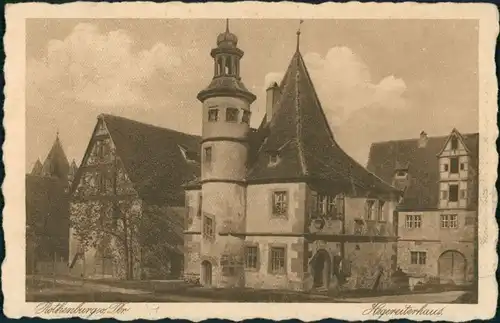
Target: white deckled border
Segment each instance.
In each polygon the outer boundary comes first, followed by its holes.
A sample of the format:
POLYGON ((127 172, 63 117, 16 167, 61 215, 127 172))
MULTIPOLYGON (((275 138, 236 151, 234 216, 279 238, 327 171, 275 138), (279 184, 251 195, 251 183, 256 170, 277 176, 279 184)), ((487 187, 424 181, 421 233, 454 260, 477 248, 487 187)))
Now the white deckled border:
MULTIPOLYGON (((55 5, 39 3, 27 3, 7 5, 6 10, 7 27, 4 42, 7 57, 4 69, 6 77, 4 119, 6 138, 3 148, 6 173, 3 189, 5 200, 3 223, 6 246, 6 259, 3 264, 2 276, 5 314, 10 317, 35 316, 35 303, 25 303, 25 180, 25 43, 25 19, 32 18, 236 18, 321 19, 479 19, 479 78, 480 82, 479 119, 480 124, 479 209, 479 237, 480 241, 479 260, 479 305, 445 304, 442 316, 407 316, 413 320, 466 321, 474 319, 487 319, 494 316, 498 291, 495 275, 497 264, 496 244, 498 235, 497 225, 494 217, 497 201, 495 186, 498 157, 495 146, 498 133, 496 123, 497 99, 497 83, 494 66, 495 43, 498 32, 498 13, 494 5, 484 4, 472 4, 360 3, 354 2, 342 4, 327 3, 318 5, 291 3, 265 3, 253 2, 235 3, 185 4, 179 3, 159 4, 143 2, 123 3, 75 3, 55 5)), ((377 319, 377 317, 361 314, 372 304, 306 304, 194 303, 158 304, 132 303, 127 305, 130 309, 126 314, 114 318, 125 320, 141 318, 156 319, 165 317, 189 319, 195 321, 211 318, 224 318, 238 320, 259 316, 271 319, 282 319, 295 318, 308 321, 331 317, 347 320, 377 319)), ((383 320, 402 318, 395 316, 379 318, 383 320)), ((52 315, 45 318, 65 317, 52 315)), ((398 304, 389 304, 394 308, 398 304)))

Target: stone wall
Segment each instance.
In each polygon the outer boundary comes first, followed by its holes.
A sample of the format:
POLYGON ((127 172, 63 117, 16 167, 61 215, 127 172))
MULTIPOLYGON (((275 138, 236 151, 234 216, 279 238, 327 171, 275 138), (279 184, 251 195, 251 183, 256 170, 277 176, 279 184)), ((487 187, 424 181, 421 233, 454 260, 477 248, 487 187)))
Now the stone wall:
POLYGON ((257 269, 245 269, 245 279, 246 287, 261 289, 278 289, 299 290, 303 290, 304 266, 304 238, 300 237, 268 237, 257 236, 253 237, 247 237, 246 242, 258 246, 259 254, 259 265, 257 269), (283 246, 286 250, 286 271, 282 274, 276 274, 270 273, 270 266, 269 262, 270 256, 270 248, 274 246, 283 246))
POLYGON ((470 242, 446 241, 448 242, 419 241, 402 241, 398 243, 398 264, 402 270, 412 276, 419 277, 423 277, 427 279, 432 279, 439 276, 439 258, 445 251, 456 251, 460 253, 465 257, 466 263, 466 274, 465 272, 466 281, 470 282, 474 280, 474 266, 475 262, 474 255, 474 243, 470 242), (411 251, 419 251, 426 252, 426 263, 422 265, 418 264, 411 264, 411 251))
POLYGON ((345 248, 345 258, 349 260, 351 264, 351 276, 347 278, 347 282, 341 287, 347 289, 372 289, 376 281, 378 274, 382 273, 378 287, 379 290, 387 289, 391 287, 392 273, 392 257, 395 253, 393 246, 396 242, 392 243, 388 242, 376 243, 367 242, 365 243, 346 243, 345 248))

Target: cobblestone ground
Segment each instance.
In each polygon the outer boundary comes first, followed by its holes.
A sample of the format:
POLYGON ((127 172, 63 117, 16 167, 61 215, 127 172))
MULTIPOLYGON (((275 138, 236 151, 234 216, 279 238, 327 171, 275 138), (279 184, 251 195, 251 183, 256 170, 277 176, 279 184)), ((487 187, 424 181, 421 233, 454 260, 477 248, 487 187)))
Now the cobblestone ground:
POLYGON ((148 282, 122 282, 118 281, 110 282, 74 280, 67 278, 36 277, 36 284, 33 284, 33 280, 27 279, 27 301, 68 301, 121 302, 331 302, 354 303, 398 303, 402 302, 409 303, 451 303, 463 295, 464 291, 451 291, 436 293, 425 293, 401 295, 391 295, 368 297, 352 297, 344 298, 288 291, 270 291, 245 289, 239 290, 213 290, 200 287, 189 287, 176 281, 148 282))

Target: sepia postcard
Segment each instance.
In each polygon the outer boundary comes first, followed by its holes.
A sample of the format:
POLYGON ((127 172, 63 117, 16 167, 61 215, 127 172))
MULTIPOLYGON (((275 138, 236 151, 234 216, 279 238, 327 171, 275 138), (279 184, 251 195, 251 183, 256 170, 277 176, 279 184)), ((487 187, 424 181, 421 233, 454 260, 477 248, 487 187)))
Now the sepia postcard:
POLYGON ((498 230, 495 215, 497 204, 497 85, 494 56, 499 23, 496 7, 488 4, 346 3, 305 4, 252 2, 188 4, 177 2, 162 4, 143 2, 101 3, 76 2, 60 5, 29 3, 6 5, 4 157, 5 170, 3 223, 6 251, 1 276, 7 317, 153 319, 170 318, 197 321, 214 318, 238 321, 251 318, 317 320, 321 319, 466 321, 494 317, 498 292, 496 279, 498 230))

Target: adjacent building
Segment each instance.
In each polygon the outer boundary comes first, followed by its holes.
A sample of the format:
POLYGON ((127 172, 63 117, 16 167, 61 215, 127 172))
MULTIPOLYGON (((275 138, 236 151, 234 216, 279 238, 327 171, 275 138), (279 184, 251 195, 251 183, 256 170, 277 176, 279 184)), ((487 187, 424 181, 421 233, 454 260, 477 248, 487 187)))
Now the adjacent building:
POLYGON ((68 258, 69 234, 69 207, 68 190, 77 168, 74 162, 70 165, 64 152, 59 136, 57 136, 43 164, 38 159, 31 172, 25 176, 26 192, 26 245, 27 249, 26 267, 27 273, 53 271, 55 266, 66 265, 68 258))
POLYGON ((72 221, 70 251, 70 270, 72 275, 90 277, 111 277, 129 279, 178 277, 182 271, 183 252, 184 192, 181 184, 199 175, 199 166, 200 137, 158 127, 120 117, 104 114, 99 116, 87 148, 71 189, 71 215, 72 221))
POLYGON ((271 85, 266 94, 266 114, 258 129, 250 129, 251 105, 256 98, 243 84, 240 74, 240 65, 244 52, 237 47, 238 38, 227 29, 217 37, 217 46, 211 51, 214 67, 214 74, 210 85, 197 95, 202 104, 201 172, 197 178, 186 185, 187 225, 184 235, 185 243, 185 276, 191 279, 199 279, 204 286, 267 288, 303 290, 319 289, 356 288, 380 289, 391 287, 391 273, 396 269, 396 239, 393 212, 402 192, 382 179, 365 169, 344 152, 335 139, 329 125, 299 49, 299 32, 297 36, 297 46, 281 83, 271 85))
POLYGON ((403 271, 415 277, 447 283, 461 284, 474 282, 477 278, 477 259, 478 179, 478 153, 479 137, 477 133, 469 134, 462 134, 454 128, 448 136, 430 137, 423 131, 419 138, 413 139, 374 143, 371 147, 368 164, 368 168, 383 179, 404 191, 403 199, 397 208, 398 248, 398 264, 403 271))

